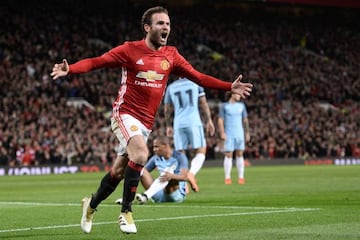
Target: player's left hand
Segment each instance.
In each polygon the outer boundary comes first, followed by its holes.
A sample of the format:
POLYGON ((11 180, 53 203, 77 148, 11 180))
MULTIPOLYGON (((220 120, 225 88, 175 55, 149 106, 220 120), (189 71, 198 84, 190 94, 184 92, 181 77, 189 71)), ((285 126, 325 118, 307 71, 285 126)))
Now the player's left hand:
POLYGON ((242 78, 242 74, 240 74, 236 80, 232 83, 232 85, 231 89, 232 93, 238 94, 240 95, 242 99, 244 99, 248 96, 250 96, 253 86, 253 84, 249 83, 245 83, 241 82, 242 78))
POLYGON ((164 173, 160 176, 159 177, 160 182, 164 182, 169 181, 172 179, 172 173, 168 172, 164 171, 166 172, 162 172, 164 173))
POLYGON ((60 77, 66 76, 69 72, 69 65, 66 59, 63 59, 63 62, 58 64, 55 64, 50 75, 52 76, 53 80, 55 80, 59 78, 60 77))

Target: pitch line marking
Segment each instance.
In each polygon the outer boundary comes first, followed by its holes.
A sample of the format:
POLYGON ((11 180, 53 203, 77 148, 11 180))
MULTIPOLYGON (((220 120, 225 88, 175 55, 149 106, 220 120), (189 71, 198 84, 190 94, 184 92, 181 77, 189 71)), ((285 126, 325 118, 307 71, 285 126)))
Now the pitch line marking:
MULTIPOLYGON (((173 217, 166 218, 146 219, 137 219, 136 222, 142 222, 159 221, 180 220, 198 218, 220 217, 233 216, 251 215, 268 214, 280 213, 297 212, 312 211, 321 210, 318 208, 282 208, 284 209, 278 208, 269 208, 273 210, 254 212, 231 213, 214 214, 198 215, 187 216, 173 217)), ((55 229, 75 227, 79 227, 79 224, 69 224, 67 225, 56 225, 50 226, 32 227, 12 229, 8 229, 0 230, 0 233, 19 232, 29 231, 34 230, 55 229)), ((112 221, 110 222, 105 222, 93 223, 93 225, 101 225, 114 224, 118 221, 112 221)), ((0 202, 1 205, 6 202, 0 202)), ((233 208, 237 206, 229 206, 233 208)), ((76 206, 80 206, 77 203, 76 206)), ((193 205, 188 207, 194 207, 193 205)), ((64 206, 69 206, 68 204, 64 206)), ((220 206, 223 207, 225 206, 220 206)))
MULTIPOLYGON (((148 205, 138 205, 136 206, 147 208, 147 207, 154 208, 185 208, 189 207, 194 208, 203 208, 210 209, 208 208, 219 209, 252 209, 275 210, 290 210, 294 209, 299 210, 319 210, 319 208, 304 208, 282 207, 265 207, 243 206, 218 206, 214 205, 210 206, 190 205, 180 205, 182 206, 176 205, 164 204, 162 205, 150 204, 148 205)), ((55 207, 80 207, 81 203, 53 203, 31 202, 7 202, 5 201, 1 202, 0 200, 0 209, 2 205, 5 206, 12 206, 10 205, 19 206, 17 205, 27 206, 51 207, 57 206, 55 207)), ((120 206, 114 203, 113 204, 109 203, 103 203, 102 202, 101 207, 109 207, 120 206)))

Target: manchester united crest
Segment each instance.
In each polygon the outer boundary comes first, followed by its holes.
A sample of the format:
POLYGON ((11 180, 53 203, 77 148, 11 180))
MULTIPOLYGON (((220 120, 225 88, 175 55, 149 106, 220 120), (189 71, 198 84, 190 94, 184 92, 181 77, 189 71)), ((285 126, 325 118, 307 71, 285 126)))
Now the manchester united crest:
POLYGON ((135 125, 132 125, 130 128, 131 131, 137 131, 138 129, 139 128, 135 125))
POLYGON ((162 60, 160 64, 160 65, 163 71, 164 70, 168 70, 170 66, 170 63, 166 60, 162 60))

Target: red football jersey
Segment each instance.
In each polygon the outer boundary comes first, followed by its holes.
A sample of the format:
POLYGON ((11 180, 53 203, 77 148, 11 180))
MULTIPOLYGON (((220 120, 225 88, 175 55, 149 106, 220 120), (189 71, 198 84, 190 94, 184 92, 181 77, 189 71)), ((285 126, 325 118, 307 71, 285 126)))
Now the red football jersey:
POLYGON ((152 129, 155 115, 163 97, 170 72, 178 76, 186 77, 204 87, 226 90, 231 90, 231 84, 201 73, 194 69, 189 62, 184 59, 179 53, 175 47, 169 46, 164 46, 156 51, 147 47, 144 40, 127 42, 116 47, 99 57, 84 59, 74 64, 70 65, 70 73, 81 73, 88 72, 95 69, 106 67, 117 67, 122 69, 122 75, 121 84, 118 91, 118 95, 113 105, 113 117, 118 118, 120 114, 128 114, 134 117, 144 124, 147 128, 152 129))

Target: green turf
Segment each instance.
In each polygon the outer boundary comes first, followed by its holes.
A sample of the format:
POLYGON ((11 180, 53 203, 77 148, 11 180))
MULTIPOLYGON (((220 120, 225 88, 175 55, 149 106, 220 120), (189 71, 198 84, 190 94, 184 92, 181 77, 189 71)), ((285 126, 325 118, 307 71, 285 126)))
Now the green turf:
POLYGON ((318 239, 329 240, 360 239, 360 166, 270 166, 266 167, 247 167, 246 172, 247 183, 241 186, 236 184, 236 172, 233 168, 233 185, 223 185, 223 168, 203 168, 198 175, 200 193, 190 193, 183 204, 160 204, 134 205, 134 215, 138 229, 137 235, 124 235, 118 230, 117 219, 119 207, 112 202, 122 193, 122 183, 117 191, 100 205, 94 219, 93 231, 89 234, 82 234, 79 225, 81 213, 80 202, 81 198, 95 191, 104 173, 96 173, 41 176, 24 176, 0 177, 0 239, 68 240, 89 239, 162 239, 166 240, 185 239, 219 239, 223 240, 256 239, 318 239))

